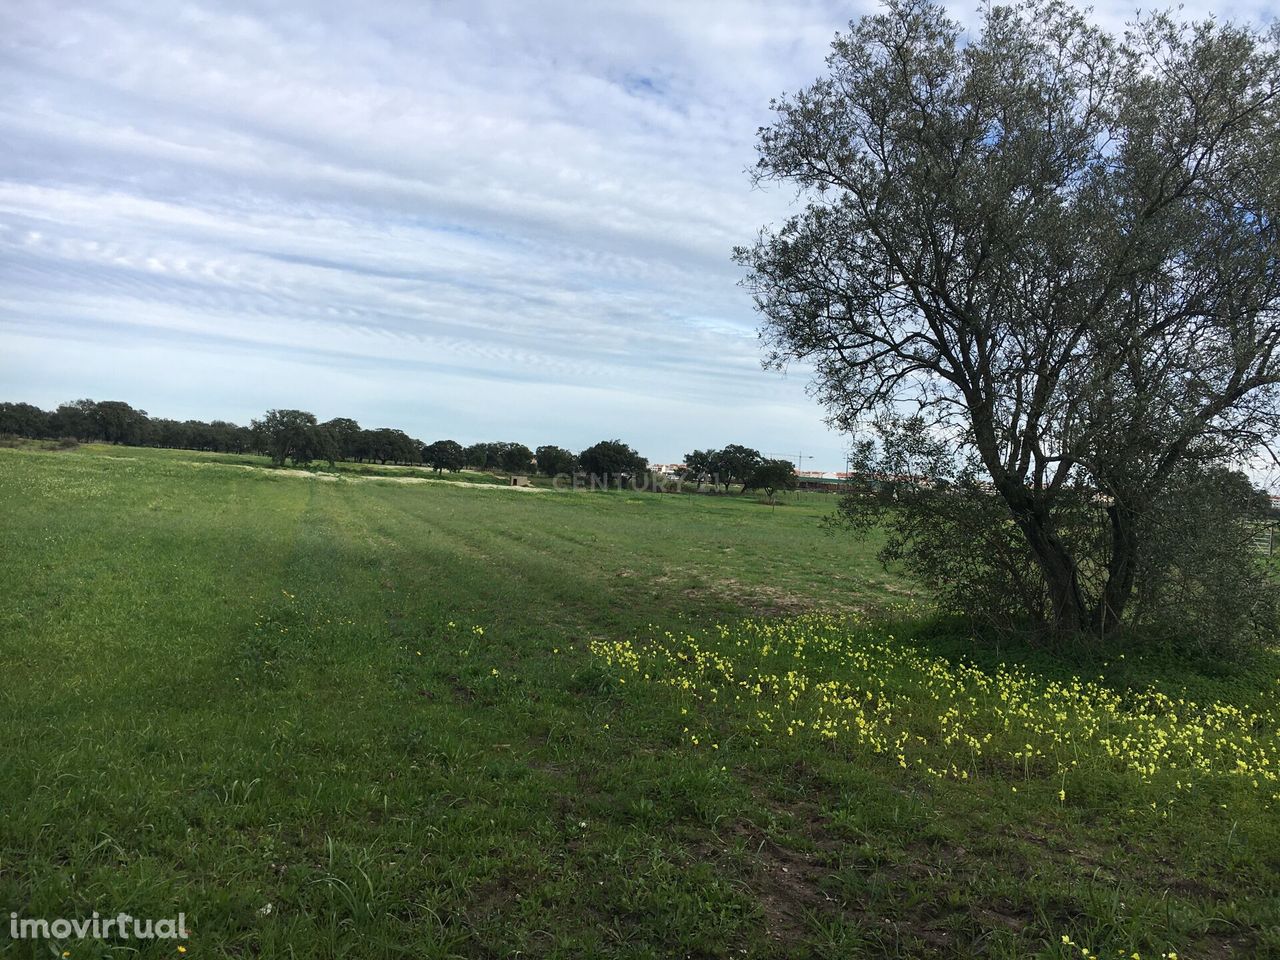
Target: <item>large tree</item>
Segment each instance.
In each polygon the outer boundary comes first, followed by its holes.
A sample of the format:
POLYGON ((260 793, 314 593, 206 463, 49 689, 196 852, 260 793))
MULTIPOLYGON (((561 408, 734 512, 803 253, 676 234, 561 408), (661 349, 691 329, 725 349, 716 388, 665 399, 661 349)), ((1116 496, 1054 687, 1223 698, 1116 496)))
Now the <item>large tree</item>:
POLYGON ((711 478, 713 462, 717 451, 710 449, 696 449, 686 454, 684 460, 685 471, 683 480, 694 480, 699 491, 703 483, 711 478))
POLYGON ((465 465, 476 470, 486 470, 497 469, 501 450, 499 444, 488 442, 478 442, 464 448, 465 465))
POLYGON ((730 444, 719 450, 711 451, 710 470, 715 480, 724 485, 726 493, 732 483, 745 484, 752 473, 760 464, 763 459, 759 451, 737 444, 730 444))
POLYGON ((464 449, 459 442, 451 440, 438 440, 424 447, 422 453, 422 461, 430 466, 438 473, 447 470, 451 472, 459 472, 466 464, 464 449))
POLYGON ((795 490, 799 484, 794 464, 784 459, 764 459, 754 469, 744 485, 744 490, 763 490, 772 504, 776 504, 775 497, 777 492, 795 490))
POLYGON ((526 445, 516 442, 506 442, 500 444, 499 465, 502 470, 509 473, 529 473, 534 462, 534 453, 526 445))
POLYGON ((391 428, 378 428, 376 429, 362 429, 355 438, 353 446, 357 461, 376 461, 381 464, 393 463, 398 464, 413 464, 421 462, 421 457, 423 445, 400 430, 391 428))
POLYGON ((93 417, 99 437, 111 443, 137 444, 142 438, 147 421, 146 411, 137 410, 124 401, 100 401, 94 406, 93 417))
POLYGON ((629 480, 634 480, 644 474, 648 467, 648 460, 641 456, 631 447, 620 440, 614 439, 599 442, 584 450, 578 455, 578 461, 583 472, 598 482, 607 485, 614 483, 620 485, 629 480))
POLYGON ((1121 37, 1103 32, 1062 2, 983 7, 979 29, 969 36, 934 3, 894 0, 834 42, 825 77, 775 103, 775 122, 760 132, 758 178, 787 182, 808 199, 804 209, 736 254, 748 268, 772 364, 802 359, 816 370, 816 391, 838 425, 854 429, 876 417, 884 425, 912 410, 999 505, 1037 576, 1027 606, 1062 632, 1109 631, 1122 620, 1154 548, 1143 536, 1176 492, 1216 465, 1243 461, 1276 434, 1280 364, 1280 270, 1278 266, 1280 27, 1265 34, 1225 22, 1182 24, 1165 15, 1146 16, 1121 37))
POLYGON ((308 461, 311 457, 317 423, 315 415, 304 410, 268 410, 262 418, 253 421, 252 426, 259 448, 268 454, 275 465, 282 466, 288 458, 294 458, 296 462, 308 461))
POLYGON ((53 432, 62 437, 71 437, 82 440, 94 440, 101 439, 101 433, 96 421, 96 403, 91 399, 83 399, 61 404, 50 416, 50 427, 53 432))
POLYGON ((360 436, 363 430, 355 420, 348 418, 334 418, 320 425, 322 429, 326 430, 331 438, 338 457, 344 460, 355 460, 359 453, 360 436))
POLYGON ((227 421, 214 420, 207 425, 209 430, 211 448, 219 452, 241 453, 248 449, 250 441, 250 431, 246 428, 227 421))
POLYGON ((539 472, 547 476, 571 475, 577 466, 577 458, 570 450, 554 445, 542 445, 535 450, 535 458, 539 472))

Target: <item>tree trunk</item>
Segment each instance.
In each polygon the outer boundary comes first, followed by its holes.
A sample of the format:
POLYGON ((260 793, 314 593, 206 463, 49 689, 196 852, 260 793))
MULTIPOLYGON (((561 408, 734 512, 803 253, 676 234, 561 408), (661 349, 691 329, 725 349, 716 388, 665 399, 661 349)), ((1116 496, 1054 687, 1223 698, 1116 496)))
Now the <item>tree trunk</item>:
POLYGON ((1120 623, 1125 609, 1132 595, 1136 576, 1138 544, 1136 528, 1136 512, 1133 508, 1114 501, 1108 508, 1111 532, 1111 555, 1108 565, 1108 576, 1102 595, 1092 617, 1092 626, 1095 633, 1104 634, 1116 628, 1120 623))
POLYGON ((1080 586, 1076 563, 1066 546, 1054 531, 1043 508, 1024 493, 1019 502, 1011 505, 1015 520, 1023 533, 1044 577, 1052 608, 1052 627, 1061 635, 1077 634, 1091 626, 1083 593, 1080 586))

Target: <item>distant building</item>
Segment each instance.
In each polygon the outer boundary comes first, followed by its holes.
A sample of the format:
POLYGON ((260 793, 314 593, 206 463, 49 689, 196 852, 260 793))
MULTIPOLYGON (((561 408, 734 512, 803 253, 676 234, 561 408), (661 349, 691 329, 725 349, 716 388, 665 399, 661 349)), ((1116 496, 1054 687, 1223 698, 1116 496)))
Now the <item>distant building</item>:
POLYGON ((821 492, 841 492, 846 489, 853 475, 845 472, 811 471, 797 471, 798 489, 821 492))

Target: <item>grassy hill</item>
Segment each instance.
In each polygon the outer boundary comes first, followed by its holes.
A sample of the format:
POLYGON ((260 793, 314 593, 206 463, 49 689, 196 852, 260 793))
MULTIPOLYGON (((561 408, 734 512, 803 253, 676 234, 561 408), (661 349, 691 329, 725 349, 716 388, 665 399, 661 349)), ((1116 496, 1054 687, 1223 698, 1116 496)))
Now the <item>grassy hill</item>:
MULTIPOLYGON (((322 474, 269 470, 252 458, 87 446, 78 450, 0 449, 0 725, 0 900, 23 917, 187 915, 187 957, 896 957, 1265 956, 1280 953, 1280 697, 1275 658, 1213 669, 1105 651, 1078 660, 980 645, 923 610, 923 594, 874 561, 875 547, 821 531, 832 501, 818 494, 772 509, 746 498, 507 490, 351 470, 322 474)), ((176 956, 174 943, 59 943, 72 956, 176 956)), ((47 943, 0 941, 7 956, 49 956, 47 943)))

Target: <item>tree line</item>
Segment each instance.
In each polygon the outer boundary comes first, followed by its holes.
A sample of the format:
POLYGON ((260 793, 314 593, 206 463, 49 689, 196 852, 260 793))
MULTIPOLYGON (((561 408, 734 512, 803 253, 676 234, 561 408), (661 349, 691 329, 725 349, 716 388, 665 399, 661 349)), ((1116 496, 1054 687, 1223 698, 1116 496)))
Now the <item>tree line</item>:
MULTIPOLYGON (((440 473, 467 469, 521 474, 539 473, 548 477, 582 475, 604 485, 651 486, 650 461, 619 439, 603 440, 577 453, 556 445, 543 445, 533 449, 519 442, 482 442, 465 445, 449 438, 426 443, 394 428, 364 428, 354 419, 340 417, 321 422, 312 412, 289 409, 272 409, 246 427, 225 421, 176 420, 153 417, 125 402, 80 399, 47 411, 28 403, 0 403, 0 434, 35 439, 73 438, 82 441, 230 453, 249 453, 269 456, 275 466, 346 462, 426 466, 440 473)), ((688 455, 684 480, 727 490, 731 484, 764 491, 772 498, 777 490, 795 489, 794 467, 787 461, 765 459, 757 450, 731 444, 721 450, 696 450, 688 455)))
POLYGON ((73 438, 80 441, 176 448, 229 453, 254 452, 254 437, 250 428, 225 421, 176 420, 152 417, 122 401, 98 401, 83 399, 60 404, 54 411, 46 411, 30 403, 0 402, 0 434, 33 439, 73 438))
POLYGON ((696 449, 685 454, 683 480, 696 484, 699 490, 705 482, 715 489, 721 487, 727 492, 733 484, 741 484, 744 491, 763 490, 772 500, 777 492, 796 489, 798 482, 794 464, 789 460, 765 457, 757 450, 737 444, 731 444, 721 449, 696 449))

